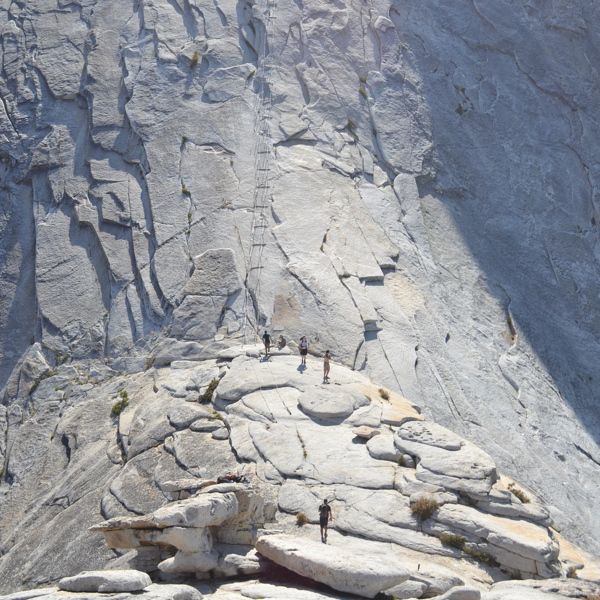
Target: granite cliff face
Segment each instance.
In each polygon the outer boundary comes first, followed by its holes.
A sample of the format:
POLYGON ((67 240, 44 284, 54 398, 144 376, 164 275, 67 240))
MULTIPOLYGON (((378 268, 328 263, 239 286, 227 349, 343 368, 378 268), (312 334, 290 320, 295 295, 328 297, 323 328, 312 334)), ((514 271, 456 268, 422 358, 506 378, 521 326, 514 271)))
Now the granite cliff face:
MULTIPOLYGON (((3 489, 15 494, 20 459, 11 443, 32 426, 30 395, 56 365, 94 358, 151 357, 165 364, 188 353, 196 357, 217 337, 253 339, 256 325, 283 331, 288 340, 307 333, 316 352, 329 348, 336 359, 424 406, 424 413, 488 451, 501 469, 538 491, 565 535, 598 553, 599 417, 596 366, 600 348, 598 197, 598 6, 583 0, 521 3, 484 1, 258 2, 175 0, 36 0, 1 3, 2 68, 0 118, 2 210, 0 217, 0 385, 4 385, 2 416, 3 489)), ((64 449, 76 443, 64 425, 64 449)), ((37 501, 35 486, 18 502, 37 501)), ((55 398, 52 419, 61 417, 60 398, 55 398)), ((36 455, 23 444, 24 465, 36 455)), ((59 514, 63 500, 50 503, 59 514)), ((97 476, 111 479, 103 467, 97 476)))

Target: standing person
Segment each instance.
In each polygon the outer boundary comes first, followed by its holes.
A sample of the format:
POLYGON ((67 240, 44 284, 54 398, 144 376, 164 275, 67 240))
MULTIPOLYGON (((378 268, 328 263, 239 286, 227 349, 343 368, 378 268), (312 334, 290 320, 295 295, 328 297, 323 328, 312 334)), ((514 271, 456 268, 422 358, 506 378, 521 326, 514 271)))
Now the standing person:
POLYGON ((324 357, 324 361, 323 365, 324 371, 324 381, 325 383, 329 383, 330 364, 330 351, 326 350, 324 357))
POLYGON ((271 337, 266 330, 265 331, 262 337, 264 343, 266 356, 270 355, 269 354, 271 343, 271 337))
POLYGON ((306 336, 302 336, 301 340, 299 345, 302 363, 300 364, 305 365, 306 365, 306 358, 308 350, 308 342, 306 336))
POLYGON ((322 543, 326 543, 327 537, 328 522, 329 518, 333 519, 331 508, 328 503, 328 499, 324 499, 322 504, 319 507, 321 537, 322 543))

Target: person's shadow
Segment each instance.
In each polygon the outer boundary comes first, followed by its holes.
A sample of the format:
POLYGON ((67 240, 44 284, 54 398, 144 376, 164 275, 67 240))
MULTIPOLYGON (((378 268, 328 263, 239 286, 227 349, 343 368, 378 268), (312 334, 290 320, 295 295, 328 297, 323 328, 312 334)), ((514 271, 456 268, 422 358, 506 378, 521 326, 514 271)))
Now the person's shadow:
POLYGON ((297 370, 302 374, 307 367, 306 366, 306 365, 301 363, 298 367, 297 370))

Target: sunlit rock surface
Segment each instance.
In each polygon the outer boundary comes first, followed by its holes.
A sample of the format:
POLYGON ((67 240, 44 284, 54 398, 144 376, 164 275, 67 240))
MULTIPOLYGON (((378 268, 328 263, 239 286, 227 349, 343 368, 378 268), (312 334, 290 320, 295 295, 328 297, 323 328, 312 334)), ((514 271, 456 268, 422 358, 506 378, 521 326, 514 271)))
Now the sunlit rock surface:
MULTIPOLYGON (((105 412, 125 383, 101 390, 94 384, 108 375, 74 366, 79 359, 107 358, 121 370, 141 373, 152 363, 215 357, 235 335, 253 341, 256 322, 293 340, 306 333, 315 353, 330 349, 335 359, 423 406, 424 414, 482 449, 501 470, 537 492, 563 535, 598 553, 600 468, 597 363, 600 352, 597 108, 598 6, 585 0, 525 4, 507 1, 375 1, 368 3, 199 1, 37 0, 0 5, 2 64, 0 116, 0 385, 4 386, 0 414, 2 470, 2 549, 21 547, 20 569, 54 579, 53 552, 65 548, 75 569, 112 556, 101 546, 87 549, 48 537, 55 550, 43 549, 24 532, 69 522, 77 505, 80 533, 99 519, 98 507, 146 513, 158 509, 165 499, 150 488, 142 497, 118 478, 124 451, 128 459, 125 471, 140 482, 151 472, 162 482, 180 477, 182 468, 200 477, 205 467, 194 458, 209 444, 229 444, 201 431, 182 431, 181 417, 168 418, 165 404, 205 391, 213 376, 207 371, 183 381, 174 374, 165 385, 138 377, 144 393, 158 395, 117 435, 105 412), (165 444, 179 459, 173 465, 158 448, 165 444), (94 484, 93 490, 82 483, 80 467, 94 484), (223 271, 222 286, 208 275, 223 271)), ((391 488, 390 465, 367 471, 325 470, 321 480, 391 488)), ((241 443, 241 457, 268 450, 280 434, 256 423, 241 443)), ((300 466, 300 450, 290 442, 284 468, 300 466)), ((233 458, 214 454, 214 468, 228 469, 233 458)), ((14 574, 9 552, 0 567, 14 574)), ((447 484, 431 471, 430 485, 447 484)))

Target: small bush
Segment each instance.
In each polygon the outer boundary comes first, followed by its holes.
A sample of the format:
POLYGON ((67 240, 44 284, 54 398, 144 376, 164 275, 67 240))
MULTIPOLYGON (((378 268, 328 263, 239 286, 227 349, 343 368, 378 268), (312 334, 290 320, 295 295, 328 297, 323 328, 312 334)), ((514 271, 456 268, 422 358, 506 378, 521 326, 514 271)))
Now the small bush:
POLYGON ((511 492, 514 495, 524 504, 530 503, 530 500, 528 496, 523 491, 516 487, 515 487, 514 483, 509 483, 508 488, 511 492))
POLYGON ((214 413, 206 418, 210 421, 219 420, 224 421, 224 420, 222 416, 219 412, 215 411, 214 412, 214 413))
POLYGON ((439 538, 443 545, 459 549, 460 550, 464 549, 466 538, 459 534, 441 533, 439 538))
POLYGON ((186 196, 191 196, 191 194, 190 190, 186 187, 184 183, 182 181, 182 194, 186 196))
POLYGON ((199 60, 199 56, 197 51, 195 51, 190 62, 190 69, 193 69, 197 64, 199 60))
POLYGON ((397 459, 397 464, 400 466, 404 467, 406 463, 403 455, 399 455, 397 459))
POLYGON ((362 97, 366 99, 368 98, 368 96, 366 91, 362 86, 360 87, 359 88, 359 92, 362 97))
POLYGON ((302 526, 308 523, 308 519, 305 513, 301 511, 296 514, 296 519, 297 525, 301 527, 302 526))
POLYGON ((129 403, 128 392, 123 389, 119 394, 120 398, 112 407, 111 412, 111 416, 116 417, 120 415, 123 410, 127 407, 129 403))
POLYGON ((572 566, 568 568, 566 575, 567 578, 577 578, 577 571, 578 569, 574 566, 572 566))
POLYGON ((199 398, 200 403, 205 404, 209 404, 212 400, 213 394, 219 383, 219 379, 213 378, 205 391, 199 398))
POLYGON ((378 390, 381 397, 382 398, 385 400, 389 400, 389 392, 382 388, 378 388, 380 389, 378 390))
POLYGON ((413 515, 414 515, 422 521, 424 521, 431 517, 435 511, 439 508, 439 504, 435 499, 422 497, 413 504, 411 506, 411 511, 413 515))
POLYGON ((492 567, 498 567, 499 563, 491 556, 484 552, 473 548, 468 547, 464 547, 463 550, 467 555, 481 563, 486 564, 492 567))

